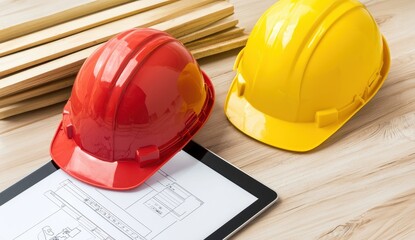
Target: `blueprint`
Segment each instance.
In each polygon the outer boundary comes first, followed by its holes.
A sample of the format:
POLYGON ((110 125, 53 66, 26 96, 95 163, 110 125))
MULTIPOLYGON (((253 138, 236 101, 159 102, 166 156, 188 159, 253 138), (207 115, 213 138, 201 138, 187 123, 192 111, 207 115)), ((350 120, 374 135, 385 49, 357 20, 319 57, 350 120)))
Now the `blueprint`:
POLYGON ((186 153, 182 151, 146 182, 137 188, 129 191, 114 191, 96 188, 78 181, 59 170, 0 207, 0 231, 5 239, 24 240, 28 239, 43 240, 97 240, 128 239, 137 240, 164 239, 197 239, 206 237, 256 200, 256 198, 192 157, 186 153))

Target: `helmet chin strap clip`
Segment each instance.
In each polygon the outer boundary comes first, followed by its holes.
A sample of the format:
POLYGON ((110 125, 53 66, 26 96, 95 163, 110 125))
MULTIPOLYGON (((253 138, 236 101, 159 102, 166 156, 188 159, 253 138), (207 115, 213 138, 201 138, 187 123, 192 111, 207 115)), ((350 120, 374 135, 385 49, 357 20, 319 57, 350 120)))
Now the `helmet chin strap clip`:
POLYGON ((141 168, 147 167, 153 165, 158 162, 159 162, 160 156, 160 152, 158 147, 154 145, 149 145, 151 146, 142 147, 136 150, 136 158, 135 158, 141 168))
POLYGON ((68 138, 68 139, 72 139, 73 137, 73 125, 71 124, 69 124, 65 126, 66 130, 67 131, 65 131, 68 138))
POLYGON ((237 81, 237 85, 238 95, 240 97, 244 95, 246 84, 246 82, 242 75, 243 74, 238 73, 237 81))
POLYGON ((63 124, 64 131, 68 139, 72 139, 74 134, 74 131, 73 126, 70 120, 70 114, 69 109, 70 101, 68 101, 68 102, 65 106, 63 113, 63 120, 62 124, 63 124))

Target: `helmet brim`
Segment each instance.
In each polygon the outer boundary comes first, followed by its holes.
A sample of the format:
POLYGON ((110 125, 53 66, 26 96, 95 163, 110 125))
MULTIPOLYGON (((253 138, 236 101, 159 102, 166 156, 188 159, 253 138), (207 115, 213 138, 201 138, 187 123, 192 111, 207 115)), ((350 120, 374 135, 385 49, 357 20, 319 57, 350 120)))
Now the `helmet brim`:
POLYGON ((386 41, 383 37, 383 64, 380 73, 382 77, 378 81, 370 96, 366 100, 366 102, 358 107, 348 116, 332 124, 325 127, 318 127, 316 123, 312 122, 308 123, 290 122, 275 118, 259 111, 246 100, 244 96, 238 96, 238 90, 237 83, 239 74, 236 75, 231 85, 225 104, 225 112, 228 119, 237 129, 249 136, 259 141, 275 147, 290 151, 305 152, 314 149, 326 140, 340 128, 370 100, 378 91, 383 84, 389 71, 390 65, 390 52, 386 41))
MULTIPOLYGON (((126 190, 134 188, 142 184, 156 172, 166 163, 190 141, 192 136, 188 135, 184 136, 182 141, 178 142, 176 151, 172 151, 170 155, 164 156, 157 164, 144 167, 140 167, 139 163, 135 161, 122 161, 110 162, 101 160, 82 150, 73 139, 69 139, 65 133, 61 122, 59 125, 51 144, 50 151, 53 160, 61 169, 73 177, 87 183, 98 187, 115 190, 126 190)), ((202 73, 208 89, 207 94, 206 101, 202 110, 203 114, 200 114, 200 121, 202 125, 196 126, 200 129, 207 120, 213 108, 214 102, 214 89, 210 79, 203 71, 202 73)))

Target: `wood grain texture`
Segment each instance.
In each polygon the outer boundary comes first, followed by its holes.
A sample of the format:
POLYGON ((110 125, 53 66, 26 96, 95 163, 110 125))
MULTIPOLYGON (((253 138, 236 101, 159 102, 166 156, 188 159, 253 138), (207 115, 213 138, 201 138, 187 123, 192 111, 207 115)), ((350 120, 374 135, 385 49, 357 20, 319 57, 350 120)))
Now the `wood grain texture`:
POLYGON ((174 0, 142 0, 138 1, 135 1, 112 8, 108 9, 92 14, 69 21, 46 28, 35 32, 0 43, 0 57, 36 46, 80 32, 103 24, 123 18, 161 6, 170 3, 174 2, 174 0))
MULTIPOLYGON (((0 59, 0 77, 4 76, 23 69, 78 51, 105 41, 109 39, 119 32, 135 27, 146 27, 154 25, 182 15, 194 9, 206 5, 214 0, 183 0, 162 7, 105 24, 64 38, 19 52, 5 56, 0 59)), ((230 4, 226 2, 222 2, 223 7, 230 4)))
POLYGON ((8 118, 8 117, 16 115, 20 113, 28 112, 37 109, 48 106, 65 101, 70 97, 71 87, 65 88, 48 94, 32 98, 30 100, 26 100, 1 108, 0 109, 0 119, 8 118))
MULTIPOLYGON (((243 32, 244 30, 243 28, 235 27, 230 29, 229 29, 219 32, 216 34, 194 41, 191 42, 186 45, 189 50, 191 50, 199 48, 211 46, 228 40, 235 39, 244 35, 243 32)), ((246 37, 245 39, 247 39, 247 34, 246 37)))
POLYGON ((194 12, 189 11, 181 16, 177 17, 171 21, 166 21, 152 26, 152 28, 165 31, 174 36, 178 38, 199 30, 219 20, 229 16, 234 13, 234 9, 233 5, 226 1, 218 1, 207 5, 200 7, 193 11, 194 12))
POLYGON ((229 39, 230 36, 222 36, 222 39, 219 38, 217 39, 212 38, 205 42, 202 40, 199 47, 197 42, 194 43, 197 45, 193 45, 190 49, 194 57, 198 59, 214 55, 234 49, 239 48, 245 46, 246 43, 249 35, 245 35, 241 33, 240 34, 236 34, 234 38, 229 39))
POLYGON ((82 16, 130 1, 132 0, 73 0, 69 1, 61 0, 38 0, 34 1, 24 0, 1 3, 0 7, 0 42, 15 38, 38 30, 82 16))
MULTIPOLYGON (((53 82, 36 87, 31 89, 27 91, 21 92, 18 93, 13 95, 0 98, 0 111, 1 113, 1 108, 13 104, 29 99, 46 94, 65 88, 72 86, 75 80, 73 76, 57 80, 53 82)), ((17 114, 12 114, 15 115, 17 114)))
POLYGON ((196 40, 210 35, 218 32, 223 31, 236 26, 238 22, 239 21, 232 16, 231 16, 211 24, 200 30, 195 31, 184 36, 179 38, 179 40, 183 43, 188 43, 196 40))
MULTIPOLYGON (((223 112, 223 107, 228 89, 235 75, 232 69, 238 50, 200 60, 201 67, 212 79, 216 92, 216 100, 213 112, 208 122, 194 138, 197 142, 215 152, 254 177, 277 191, 281 198, 278 204, 270 209, 239 232, 232 238, 237 240, 266 239, 404 239, 411 240, 415 238, 414 214, 415 196, 415 30, 415 0, 365 0, 364 2, 377 21, 391 48, 392 65, 389 76, 377 95, 344 126, 326 142, 314 151, 302 154, 285 151, 270 147, 248 137, 233 127, 227 120, 223 112)), ((62 103, 47 108, 13 117, 0 121, 0 189, 4 189, 17 181, 49 160, 49 145, 61 117, 62 103)), ((250 31, 262 12, 274 3, 274 0, 231 0, 235 5, 236 16, 240 21, 240 25, 250 31)))
POLYGON ((31 68, 23 70, 17 73, 0 79, 0 96, 3 97, 17 93, 61 78, 74 74, 79 71, 80 68, 86 57, 93 53, 94 50, 102 44, 99 44, 92 47, 87 48, 65 56, 31 68))

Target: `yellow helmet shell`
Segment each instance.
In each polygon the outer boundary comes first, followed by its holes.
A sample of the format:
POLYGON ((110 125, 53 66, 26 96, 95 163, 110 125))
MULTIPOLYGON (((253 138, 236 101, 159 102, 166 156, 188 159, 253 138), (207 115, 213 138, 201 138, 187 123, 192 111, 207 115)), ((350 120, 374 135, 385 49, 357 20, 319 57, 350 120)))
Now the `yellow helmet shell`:
POLYGON ((388 46, 372 16, 360 2, 353 0, 280 0, 263 14, 253 29, 246 46, 239 54, 235 63, 236 75, 229 90, 225 105, 225 112, 231 123, 244 133, 260 141, 279 148, 301 152, 310 150, 318 146, 333 134, 373 97, 382 85, 389 71, 390 59, 388 46))

